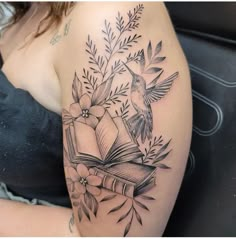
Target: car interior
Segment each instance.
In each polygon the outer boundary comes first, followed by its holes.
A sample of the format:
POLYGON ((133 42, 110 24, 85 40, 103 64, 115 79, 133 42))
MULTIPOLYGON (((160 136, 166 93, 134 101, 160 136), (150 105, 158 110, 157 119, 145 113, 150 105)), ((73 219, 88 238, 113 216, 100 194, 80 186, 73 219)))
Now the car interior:
POLYGON ((193 130, 191 147, 185 176, 173 211, 165 231, 164 236, 186 236, 190 237, 201 236, 235 236, 236 214, 236 162, 235 158, 236 152, 236 110, 236 16, 236 2, 166 2, 166 6, 168 10, 176 31, 179 40, 187 59, 191 75, 193 103, 193 130))

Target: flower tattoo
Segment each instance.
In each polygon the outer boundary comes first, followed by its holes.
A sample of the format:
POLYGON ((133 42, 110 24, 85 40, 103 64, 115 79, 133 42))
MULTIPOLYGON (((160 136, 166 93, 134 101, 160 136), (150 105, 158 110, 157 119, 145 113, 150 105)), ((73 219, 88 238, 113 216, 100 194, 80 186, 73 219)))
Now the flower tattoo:
POLYGON ((98 105, 92 106, 91 105, 91 99, 88 94, 83 94, 80 100, 81 101, 71 104, 69 111, 70 112, 65 112, 65 124, 69 124, 75 121, 86 124, 93 128, 96 128, 97 125, 99 121, 98 122, 98 118, 102 117, 104 115, 105 111, 104 107, 98 105))
POLYGON ((99 177, 91 174, 88 169, 84 164, 78 164, 76 168, 76 169, 72 167, 68 167, 66 168, 67 174, 71 178, 67 178, 67 183, 70 191, 72 192, 76 191, 75 192, 80 194, 84 194, 87 192, 91 193, 92 195, 97 196, 100 194, 101 190, 101 189, 97 187, 100 186, 102 181, 103 180, 99 177))

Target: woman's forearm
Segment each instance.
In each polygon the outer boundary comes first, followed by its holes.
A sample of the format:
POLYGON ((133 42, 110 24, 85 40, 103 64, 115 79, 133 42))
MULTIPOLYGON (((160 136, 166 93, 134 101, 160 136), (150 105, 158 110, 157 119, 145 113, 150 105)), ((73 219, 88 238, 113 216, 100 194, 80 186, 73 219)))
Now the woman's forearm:
POLYGON ((27 204, 0 199, 0 222, 0 236, 79 236, 76 226, 71 225, 71 228, 69 225, 70 219, 72 215, 72 210, 67 208, 59 207, 52 207, 37 205, 27 205, 27 204))

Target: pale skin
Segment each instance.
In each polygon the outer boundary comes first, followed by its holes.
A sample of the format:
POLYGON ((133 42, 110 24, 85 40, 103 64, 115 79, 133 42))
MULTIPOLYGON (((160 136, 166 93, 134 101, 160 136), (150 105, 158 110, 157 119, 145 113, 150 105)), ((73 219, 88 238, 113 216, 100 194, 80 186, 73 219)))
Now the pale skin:
MULTIPOLYGON (((162 135, 171 141, 172 151, 164 161, 172 170, 158 170, 156 187, 152 188, 149 192, 156 200, 149 204, 149 212, 142 211, 143 226, 134 223, 129 232, 128 236, 161 236, 165 228, 174 205, 184 172, 190 144, 192 120, 191 93, 189 73, 186 61, 178 42, 166 10, 162 3, 144 3, 144 10, 137 34, 143 35, 137 46, 131 47, 134 51, 146 47, 148 42, 152 41, 153 45, 162 40, 163 44, 163 55, 168 58, 160 65, 166 70, 163 80, 178 70, 179 76, 174 83, 168 95, 159 102, 155 102, 151 104, 153 116, 153 134, 162 135)), ((63 21, 56 32, 63 34, 66 24, 70 21, 69 33, 65 36, 60 38, 56 44, 50 44, 50 40, 55 36, 55 31, 49 31, 34 41, 26 48, 18 51, 12 47, 15 43, 1 45, 1 52, 5 61, 3 70, 14 85, 27 90, 45 107, 61 115, 62 108, 67 109, 73 103, 72 92, 72 85, 75 71, 81 76, 84 68, 88 68, 88 56, 85 50, 85 45, 89 33, 99 49, 103 47, 101 31, 105 19, 112 22, 118 11, 125 15, 129 10, 134 8, 139 3, 78 3, 71 13, 63 21), (35 58, 39 64, 33 64, 35 58)), ((4 219, 4 223, 0 225, 0 235, 16 236, 71 236, 123 236, 125 224, 116 224, 117 216, 106 214, 112 207, 117 206, 116 202, 108 202, 100 207, 96 218, 92 217, 91 221, 85 219, 79 222, 78 216, 75 216, 75 224, 70 231, 68 226, 72 211, 77 215, 77 208, 69 209, 58 207, 51 208, 44 206, 30 206, 18 203, 1 200, 0 206, 1 214, 4 219), (31 221, 30 231, 27 225, 27 221, 31 221), (11 230, 17 226, 19 230, 11 230)), ((125 73, 124 79, 119 78, 119 82, 126 84, 132 77, 125 73)), ((22 31, 14 40, 19 43, 27 33, 22 31)), ((138 67, 134 64, 132 70, 138 73, 138 67)), ((35 23, 43 13, 43 9, 35 19, 35 23)), ((149 82, 152 80, 148 75, 145 79, 149 82)), ((10 38, 11 32, 5 36, 10 38)), ((118 195, 117 200, 124 196, 118 195)), ((116 84, 116 78, 113 79, 116 84)), ((101 199, 102 195, 97 198, 101 199)), ((145 143, 141 147, 145 147, 145 143)))

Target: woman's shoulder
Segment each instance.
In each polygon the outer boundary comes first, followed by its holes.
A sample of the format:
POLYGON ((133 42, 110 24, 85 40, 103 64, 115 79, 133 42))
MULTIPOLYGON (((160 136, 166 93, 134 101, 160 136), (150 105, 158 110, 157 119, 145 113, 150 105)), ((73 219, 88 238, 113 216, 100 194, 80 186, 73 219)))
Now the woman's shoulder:
POLYGON ((56 52, 55 64, 58 73, 69 64, 70 66, 72 62, 79 62, 79 60, 87 57, 85 49, 87 43, 91 41, 92 35, 93 37, 94 44, 96 40, 96 46, 103 44, 106 37, 119 37, 119 34, 127 35, 127 39, 135 36, 131 35, 131 33, 137 34, 137 28, 142 36, 142 39, 139 44, 148 39, 157 38, 169 38, 171 32, 171 37, 173 41, 176 41, 176 36, 172 33, 174 33, 168 14, 163 3, 159 2, 80 2, 75 4, 71 11, 63 20, 60 26, 60 34, 51 40, 51 44, 58 45, 56 52))
POLYGON ((138 24, 141 31, 144 29, 146 31, 155 27, 160 24, 163 28, 167 25, 171 25, 167 12, 163 3, 159 2, 137 2, 139 3, 133 2, 79 2, 74 5, 69 13, 63 20, 61 25, 61 29, 64 29, 67 36, 64 40, 63 46, 69 48, 74 46, 74 44, 78 43, 85 34, 93 32, 93 34, 100 34, 103 30, 106 23, 112 25, 114 22, 113 30, 119 30, 118 21, 120 21, 120 24, 132 24, 129 26, 135 28, 136 20, 142 17, 138 24))

